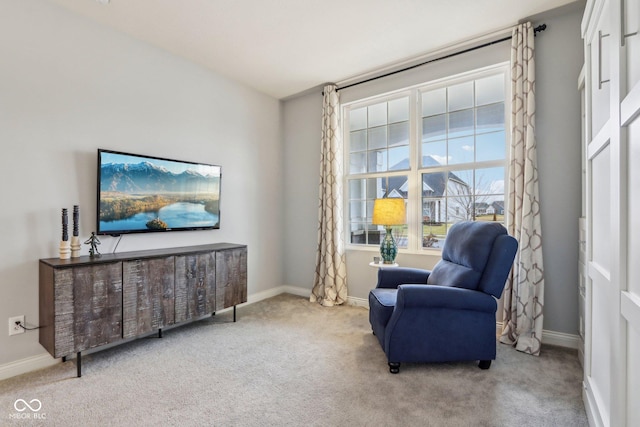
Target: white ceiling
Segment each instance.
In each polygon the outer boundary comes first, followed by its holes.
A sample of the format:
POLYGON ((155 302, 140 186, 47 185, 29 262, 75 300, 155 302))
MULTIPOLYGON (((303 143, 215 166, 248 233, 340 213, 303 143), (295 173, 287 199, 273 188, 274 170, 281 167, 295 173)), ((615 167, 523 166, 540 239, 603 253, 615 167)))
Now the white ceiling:
POLYGON ((576 1, 572 0, 109 0, 73 0, 48 0, 70 10, 201 65, 279 99, 299 93, 327 82, 338 82, 428 53, 437 49, 512 26, 525 18, 576 1))

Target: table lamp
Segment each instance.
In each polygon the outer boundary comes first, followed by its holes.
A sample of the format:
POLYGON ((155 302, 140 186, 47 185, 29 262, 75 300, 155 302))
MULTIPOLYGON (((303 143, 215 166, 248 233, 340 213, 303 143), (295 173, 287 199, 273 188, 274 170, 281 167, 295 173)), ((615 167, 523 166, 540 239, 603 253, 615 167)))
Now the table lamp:
POLYGON ((383 225, 386 230, 386 234, 380 245, 380 253, 384 264, 393 264, 397 254, 397 246, 392 234, 391 225, 401 225, 406 223, 405 202, 404 198, 384 198, 382 199, 376 199, 374 203, 372 223, 378 225, 383 225))

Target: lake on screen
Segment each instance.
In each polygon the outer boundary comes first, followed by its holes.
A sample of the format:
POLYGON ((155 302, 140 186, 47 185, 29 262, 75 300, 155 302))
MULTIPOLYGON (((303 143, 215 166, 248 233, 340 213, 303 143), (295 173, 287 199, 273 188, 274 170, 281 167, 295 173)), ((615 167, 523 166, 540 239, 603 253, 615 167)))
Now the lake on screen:
POLYGON ((168 224, 169 228, 174 228, 207 227, 216 225, 219 219, 218 215, 210 213, 204 210, 204 205, 196 203, 188 203, 182 202, 172 204, 164 207, 156 212, 147 212, 139 213, 125 219, 112 221, 101 221, 100 226, 102 231, 117 230, 147 230, 146 223, 150 220, 158 218, 168 224))

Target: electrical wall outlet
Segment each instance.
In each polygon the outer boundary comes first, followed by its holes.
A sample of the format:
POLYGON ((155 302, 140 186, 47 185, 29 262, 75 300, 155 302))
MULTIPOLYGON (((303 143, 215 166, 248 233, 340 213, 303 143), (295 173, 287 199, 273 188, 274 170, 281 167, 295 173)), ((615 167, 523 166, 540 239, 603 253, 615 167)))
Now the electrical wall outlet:
POLYGON ((20 316, 16 316, 9 318, 8 324, 9 326, 9 336, 24 333, 25 329, 21 326, 25 326, 25 317, 26 316, 22 315, 20 316))

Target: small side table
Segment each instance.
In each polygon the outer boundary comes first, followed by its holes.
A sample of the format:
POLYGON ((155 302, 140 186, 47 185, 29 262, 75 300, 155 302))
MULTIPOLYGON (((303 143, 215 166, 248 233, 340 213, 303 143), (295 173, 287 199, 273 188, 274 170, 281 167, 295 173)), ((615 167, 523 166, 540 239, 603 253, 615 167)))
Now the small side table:
POLYGON ((369 265, 371 267, 377 268, 398 267, 399 265, 398 263, 386 264, 382 262, 370 262, 369 265))

